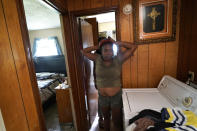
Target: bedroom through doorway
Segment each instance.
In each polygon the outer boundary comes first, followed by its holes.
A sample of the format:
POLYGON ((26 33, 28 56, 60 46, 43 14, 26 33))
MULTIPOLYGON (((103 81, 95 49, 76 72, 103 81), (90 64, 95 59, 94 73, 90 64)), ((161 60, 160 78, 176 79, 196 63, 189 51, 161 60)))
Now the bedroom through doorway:
POLYGON ((33 59, 35 75, 37 80, 37 89, 38 87, 40 101, 45 119, 45 122, 47 130, 52 131, 57 130, 75 131, 73 121, 71 105, 70 98, 70 91, 69 80, 67 71, 66 56, 66 49, 62 34, 61 28, 60 15, 57 11, 48 5, 44 2, 39 0, 23 0, 24 7, 26 20, 31 48, 32 59, 33 59))

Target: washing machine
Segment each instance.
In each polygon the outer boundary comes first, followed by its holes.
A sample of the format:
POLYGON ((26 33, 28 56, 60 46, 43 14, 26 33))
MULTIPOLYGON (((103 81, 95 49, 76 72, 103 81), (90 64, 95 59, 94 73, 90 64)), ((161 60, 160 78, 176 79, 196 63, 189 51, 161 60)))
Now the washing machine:
POLYGON ((135 125, 129 126, 129 119, 130 119, 136 115, 141 111, 145 109, 151 109, 160 112, 162 108, 180 108, 184 110, 190 110, 197 114, 197 90, 192 87, 187 85, 172 77, 167 75, 162 78, 157 88, 149 88, 129 89, 123 89, 123 95, 122 93, 123 103, 123 120, 124 130, 132 131, 130 129, 135 127, 133 126, 135 125))

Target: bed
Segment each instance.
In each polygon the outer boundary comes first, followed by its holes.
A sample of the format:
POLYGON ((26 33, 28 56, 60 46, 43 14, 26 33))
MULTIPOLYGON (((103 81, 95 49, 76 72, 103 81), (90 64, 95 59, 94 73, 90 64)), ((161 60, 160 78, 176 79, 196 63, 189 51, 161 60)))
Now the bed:
POLYGON ((67 80, 67 75, 66 70, 65 59, 64 55, 56 55, 58 56, 53 56, 37 57, 33 58, 36 74, 37 81, 40 95, 41 101, 44 109, 48 107, 51 103, 55 102, 55 97, 56 95, 55 90, 54 88, 56 87, 60 84, 67 80))
POLYGON ((56 93, 55 94, 55 90, 54 88, 56 87, 66 79, 64 76, 64 74, 56 73, 43 72, 41 73, 36 73, 37 80, 40 96, 42 104, 44 104, 50 99, 52 98, 50 97, 54 97, 56 93))

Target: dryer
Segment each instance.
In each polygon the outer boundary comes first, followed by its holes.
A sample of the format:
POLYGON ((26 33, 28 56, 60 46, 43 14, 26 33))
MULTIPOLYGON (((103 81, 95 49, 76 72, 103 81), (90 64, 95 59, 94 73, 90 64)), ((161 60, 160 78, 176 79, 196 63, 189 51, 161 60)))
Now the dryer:
POLYGON ((162 78, 157 88, 149 88, 129 89, 123 89, 123 95, 122 93, 123 103, 123 119, 124 129, 126 130, 129 125, 129 119, 130 119, 136 115, 141 111, 144 109, 151 109, 157 111, 161 111, 161 109, 165 107, 168 108, 180 108, 184 110, 190 110, 197 114, 197 90, 192 87, 189 86, 184 83, 179 81, 172 77, 167 75, 162 78))

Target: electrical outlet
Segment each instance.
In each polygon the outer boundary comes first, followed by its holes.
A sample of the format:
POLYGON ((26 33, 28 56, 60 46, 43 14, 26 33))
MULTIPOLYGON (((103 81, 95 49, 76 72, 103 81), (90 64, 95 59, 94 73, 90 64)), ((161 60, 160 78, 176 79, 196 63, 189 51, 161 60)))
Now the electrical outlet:
POLYGON ((190 77, 190 80, 193 81, 194 81, 194 72, 190 71, 188 73, 190 77))

